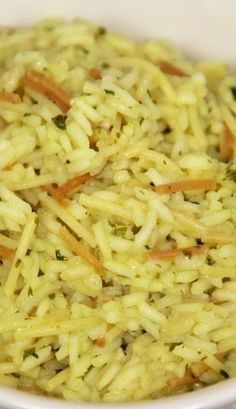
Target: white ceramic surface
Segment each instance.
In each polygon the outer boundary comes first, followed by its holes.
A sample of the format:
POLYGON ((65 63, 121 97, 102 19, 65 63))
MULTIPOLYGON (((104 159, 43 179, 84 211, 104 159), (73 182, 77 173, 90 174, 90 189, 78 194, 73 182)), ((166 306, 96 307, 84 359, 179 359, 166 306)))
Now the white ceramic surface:
MULTIPOLYGON (((231 65, 236 67, 236 44, 235 40, 236 26, 236 0, 0 0, 0 25, 18 25, 27 24, 46 16, 64 16, 68 18, 79 15, 105 25, 114 30, 126 33, 138 38, 162 37, 170 40, 176 45, 182 48, 186 53, 194 58, 221 59, 228 61, 231 65)), ((151 402, 130 403, 117 405, 103 404, 68 403, 58 400, 40 397, 0 387, 0 409, 104 409, 113 407, 135 409, 214 409, 218 408, 231 409, 236 409, 236 379, 232 379, 199 391, 151 402)))

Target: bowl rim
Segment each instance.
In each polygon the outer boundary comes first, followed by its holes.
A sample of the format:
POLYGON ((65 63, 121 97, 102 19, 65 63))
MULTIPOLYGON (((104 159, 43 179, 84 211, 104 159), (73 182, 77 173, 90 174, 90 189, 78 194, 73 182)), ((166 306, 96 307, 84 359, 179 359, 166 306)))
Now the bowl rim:
POLYGON ((65 401, 63 399, 31 394, 27 392, 17 390, 3 386, 0 387, 0 407, 7 409, 37 409, 74 409, 78 408, 83 409, 93 409, 97 408, 102 409, 106 409, 111 405, 115 407, 123 409, 127 408, 132 409, 142 408, 143 409, 184 409, 201 409, 214 407, 215 408, 224 407, 236 400, 236 377, 228 380, 206 387, 204 389, 167 397, 151 400, 132 402, 111 403, 109 402, 97 402, 65 401))
MULTIPOLYGON (((206 409, 223 407, 226 409, 232 402, 236 402, 236 377, 231 379, 212 385, 196 391, 161 398, 154 400, 150 400, 134 402, 111 403, 79 402, 72 402, 47 396, 39 395, 35 395, 30 393, 17 390, 4 386, 0 386, 0 408, 9 409, 85 409, 106 409, 110 406, 125 409, 125 408, 136 409, 206 409)), ((232 0, 213 0, 216 2, 210 1, 205 2, 221 6, 223 11, 224 5, 235 7, 236 1, 232 0)), ((28 0, 18 0, 22 6, 32 7, 28 0)), ((199 0, 199 4, 203 5, 203 1, 199 0)), ((5 0, 0 0, 2 6, 5 0)), ((51 0, 55 5, 57 0, 51 0)), ((131 3, 138 0, 129 0, 131 3)), ((86 0, 89 2, 93 3, 93 0, 86 0)), ((74 4, 79 0, 73 0, 74 4)), ((36 4, 36 8, 41 7, 36 4)), ((46 4, 47 0, 42 1, 46 4)), ((139 0, 139 6, 142 0, 139 0)), ((122 0, 123 3, 127 0, 122 0)))

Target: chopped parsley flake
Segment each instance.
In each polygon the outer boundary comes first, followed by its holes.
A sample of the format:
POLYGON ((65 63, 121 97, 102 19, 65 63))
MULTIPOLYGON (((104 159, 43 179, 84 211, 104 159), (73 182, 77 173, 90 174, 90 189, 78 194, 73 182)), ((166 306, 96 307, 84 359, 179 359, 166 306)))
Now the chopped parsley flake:
POLYGON ((215 262, 210 255, 208 255, 206 260, 208 265, 214 265, 215 263, 215 262))
POLYGON ((196 241, 197 245, 203 245, 204 243, 200 238, 196 238, 196 241))
POLYGON ((141 227, 139 226, 135 226, 135 224, 132 228, 133 235, 134 234, 136 234, 140 231, 141 227))
POLYGON ((103 63, 102 64, 102 68, 107 69, 105 68, 109 68, 109 64, 105 62, 103 63))
POLYGON ((107 31, 105 27, 101 26, 102 27, 99 27, 96 33, 97 36, 101 36, 105 34, 106 34, 107 31))
POLYGON ((15 267, 18 268, 20 266, 21 262, 22 261, 18 259, 15 264, 15 267))
POLYGON ((61 253, 59 249, 58 249, 55 251, 56 259, 62 261, 68 260, 66 259, 68 258, 61 254, 61 253))
POLYGON ((192 255, 191 251, 185 250, 183 250, 184 257, 185 256, 189 258, 193 257, 192 256, 192 255))
POLYGON ((116 236, 124 237, 125 233, 126 233, 127 227, 125 226, 115 226, 113 229, 113 234, 116 236))
POLYGON ((31 285, 28 290, 28 296, 33 296, 33 291, 31 285))
POLYGON ((81 50, 86 54, 90 53, 89 52, 87 49, 82 47, 81 50))
POLYGON ((229 180, 230 180, 236 183, 236 170, 234 169, 228 169, 226 173, 226 179, 229 180))
POLYGON ((60 129, 62 130, 66 130, 66 121, 67 117, 66 115, 62 115, 61 114, 57 115, 58 116, 52 118, 53 123, 60 129))
POLYGON ((44 273, 40 268, 38 272, 38 277, 40 277, 44 275, 44 273))
POLYGON ((26 350, 25 349, 23 356, 23 362, 26 359, 30 356, 32 356, 37 359, 38 358, 38 354, 35 352, 35 348, 30 348, 26 350))
POLYGON ((233 96, 234 100, 236 100, 236 86, 233 86, 230 88, 233 96))
POLYGON ((228 379, 230 377, 228 373, 222 369, 218 372, 226 379, 228 379))
POLYGON ((20 374, 13 372, 12 375, 16 378, 20 378, 20 374))
POLYGON ((115 95, 115 92, 114 91, 109 89, 106 89, 104 90, 106 94, 115 95))

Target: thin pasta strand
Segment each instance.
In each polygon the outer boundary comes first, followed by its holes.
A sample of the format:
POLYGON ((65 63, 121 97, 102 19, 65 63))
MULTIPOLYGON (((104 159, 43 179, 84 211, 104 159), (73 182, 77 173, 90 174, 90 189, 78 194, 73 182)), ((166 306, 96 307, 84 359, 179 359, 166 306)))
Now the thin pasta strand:
POLYGON ((74 253, 80 256, 97 270, 100 274, 104 274, 104 268, 100 261, 81 243, 64 227, 61 230, 61 232, 62 238, 66 241, 69 246, 74 253))
POLYGON ((22 79, 23 84, 30 87, 46 96, 50 99, 55 103, 56 103, 61 110, 66 113, 70 107, 70 101, 71 97, 68 92, 48 78, 43 74, 34 70, 29 70, 22 79))
POLYGON ((205 254, 208 250, 208 247, 204 245, 199 245, 201 246, 192 246, 184 248, 180 248, 163 250, 154 250, 149 253, 149 257, 153 259, 172 259, 177 257, 181 255, 191 256, 192 255, 201 255, 205 254))
POLYGON ((15 93, 9 93, 1 91, 0 92, 0 101, 8 102, 10 103, 17 104, 21 103, 21 99, 19 95, 15 93))
POLYGON ((166 74, 174 75, 180 77, 186 77, 189 75, 186 73, 182 70, 176 66, 167 61, 163 60, 161 60, 158 64, 161 71, 166 74))
POLYGON ((216 181, 213 179, 200 179, 198 180, 186 180, 169 183, 161 185, 155 187, 155 191, 158 193, 174 193, 180 191, 201 190, 205 191, 212 190, 216 190, 216 181))

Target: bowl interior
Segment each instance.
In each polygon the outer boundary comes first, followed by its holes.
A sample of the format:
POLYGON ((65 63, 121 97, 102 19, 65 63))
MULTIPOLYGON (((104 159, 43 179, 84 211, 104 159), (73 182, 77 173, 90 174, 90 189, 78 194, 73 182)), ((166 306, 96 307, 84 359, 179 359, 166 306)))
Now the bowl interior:
POLYGON ((172 41, 175 45, 180 47, 189 55, 194 58, 207 59, 218 59, 227 61, 232 65, 236 64, 236 56, 234 39, 235 29, 236 2, 232 0, 164 0, 128 0, 79 0, 42 0, 38 1, 28 0, 0 0, 0 25, 8 24, 12 25, 27 24, 47 16, 64 16, 68 18, 78 15, 105 25, 115 31, 126 33, 140 39, 154 37, 164 38, 172 41))

